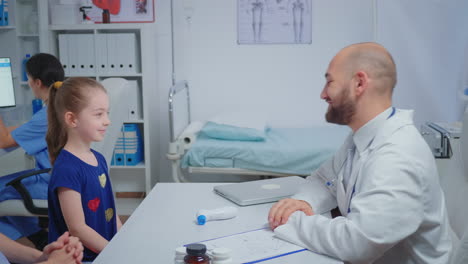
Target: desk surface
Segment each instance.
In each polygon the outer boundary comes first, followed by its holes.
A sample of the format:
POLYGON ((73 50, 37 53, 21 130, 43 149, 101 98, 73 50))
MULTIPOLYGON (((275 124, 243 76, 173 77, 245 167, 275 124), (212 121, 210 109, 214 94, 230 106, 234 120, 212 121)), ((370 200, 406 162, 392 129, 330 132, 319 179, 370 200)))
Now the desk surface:
MULTIPOLYGON (((186 244, 255 229, 266 226, 268 212, 272 204, 266 204, 243 207, 239 207, 239 213, 237 217, 228 220, 208 222, 202 226, 197 225, 195 221, 196 212, 200 209, 211 209, 234 204, 214 193, 212 187, 221 183, 158 183, 127 221, 120 231, 93 263, 153 263, 174 263, 175 248, 186 244)), ((267 264, 292 263, 343 263, 334 259, 307 251, 306 251, 263 262, 267 264)))
POLYGON ((0 157, 13 151, 19 148, 17 147, 12 147, 10 148, 6 148, 4 149, 0 148, 0 157))

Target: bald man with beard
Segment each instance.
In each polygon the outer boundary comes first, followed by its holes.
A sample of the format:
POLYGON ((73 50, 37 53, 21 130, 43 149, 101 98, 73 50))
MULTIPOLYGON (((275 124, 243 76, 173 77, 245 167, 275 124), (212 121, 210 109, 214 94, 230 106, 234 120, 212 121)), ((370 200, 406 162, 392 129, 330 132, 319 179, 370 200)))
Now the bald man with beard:
POLYGON ((293 198, 282 200, 272 206, 268 216, 269 223, 277 236, 316 252, 331 256, 349 263, 448 263, 452 246, 449 226, 443 193, 439 183, 436 165, 431 151, 413 123, 413 111, 397 109, 392 106, 392 94, 397 80, 395 63, 390 53, 382 46, 376 43, 359 43, 344 48, 332 59, 325 75, 326 83, 320 96, 329 104, 325 119, 331 123, 349 126, 353 130, 336 154, 308 177, 307 182, 293 198), (337 207, 341 214, 333 219, 321 215, 337 207))

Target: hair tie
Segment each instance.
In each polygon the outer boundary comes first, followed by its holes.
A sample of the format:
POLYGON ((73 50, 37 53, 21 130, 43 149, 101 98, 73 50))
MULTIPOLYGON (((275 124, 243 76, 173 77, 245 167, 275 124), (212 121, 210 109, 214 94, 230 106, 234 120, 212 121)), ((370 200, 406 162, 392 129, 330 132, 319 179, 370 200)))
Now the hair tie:
POLYGON ((53 87, 56 89, 58 89, 62 86, 63 82, 59 81, 55 81, 57 82, 54 82, 53 87))

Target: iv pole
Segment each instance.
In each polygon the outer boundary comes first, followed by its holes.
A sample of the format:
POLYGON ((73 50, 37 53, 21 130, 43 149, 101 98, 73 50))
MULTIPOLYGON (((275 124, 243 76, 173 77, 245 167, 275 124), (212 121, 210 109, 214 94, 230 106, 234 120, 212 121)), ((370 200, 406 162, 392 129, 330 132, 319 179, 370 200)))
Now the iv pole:
POLYGON ((170 2, 170 6, 171 12, 170 11, 171 21, 171 53, 172 71, 172 77, 171 75, 172 81, 172 86, 174 86, 176 82, 175 73, 175 60, 174 41, 174 8, 173 1, 175 0, 171 0, 170 2))

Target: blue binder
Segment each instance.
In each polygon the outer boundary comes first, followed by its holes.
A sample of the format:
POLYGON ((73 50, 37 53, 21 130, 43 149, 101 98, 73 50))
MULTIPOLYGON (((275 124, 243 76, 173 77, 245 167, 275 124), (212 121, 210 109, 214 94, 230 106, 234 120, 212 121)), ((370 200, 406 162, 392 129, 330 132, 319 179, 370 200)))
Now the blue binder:
POLYGON ((4 26, 4 18, 3 14, 4 8, 3 9, 4 4, 2 3, 6 0, 0 0, 0 26, 4 26))
POLYGON ((8 4, 8 0, 3 0, 3 24, 4 26, 8 26, 9 24, 9 19, 8 4))
POLYGON ((143 153, 143 141, 141 133, 140 128, 137 124, 124 124, 121 130, 121 135, 118 139, 115 146, 113 158, 110 165, 125 166, 134 166, 143 161, 144 156, 143 153))
POLYGON ((140 129, 138 124, 125 124, 124 129, 125 163, 126 166, 135 166, 143 160, 143 143, 140 129))

